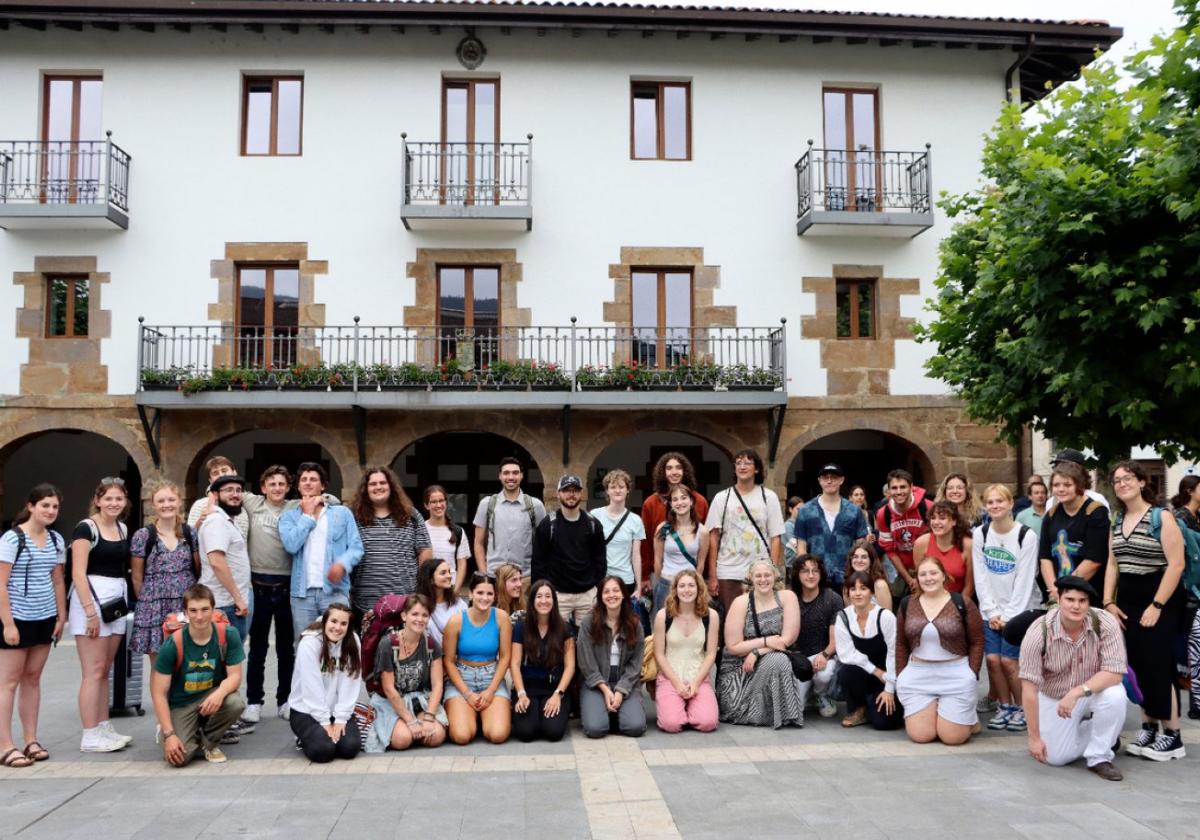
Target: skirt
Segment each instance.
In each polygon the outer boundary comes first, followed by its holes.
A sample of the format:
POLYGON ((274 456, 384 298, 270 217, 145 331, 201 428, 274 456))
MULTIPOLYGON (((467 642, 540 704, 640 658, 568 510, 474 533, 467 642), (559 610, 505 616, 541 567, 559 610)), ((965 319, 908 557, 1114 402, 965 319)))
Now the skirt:
POLYGON ((958 659, 941 662, 928 662, 911 659, 896 680, 897 697, 904 709, 905 718, 918 713, 934 702, 938 703, 938 716, 951 723, 972 726, 977 722, 976 703, 976 676, 970 667, 966 656, 958 659))
MULTIPOLYGON (((93 575, 89 575, 88 579, 95 593, 93 597, 99 601, 108 601, 120 595, 128 599, 127 585, 125 579, 93 575)), ((77 592, 72 588, 69 606, 69 626, 71 635, 86 636, 87 617, 77 592)), ((101 638, 113 635, 125 635, 127 622, 126 616, 109 623, 100 623, 99 634, 101 638)), ((92 608, 99 614, 99 602, 92 608)))
MULTIPOLYGON (((35 620, 13 619, 19 634, 19 642, 15 645, 7 645, 0 633, 0 649, 14 650, 19 649, 27 649, 38 646, 51 644, 55 625, 57 620, 57 616, 51 616, 47 618, 35 620)), ((0 620, 0 632, 5 624, 0 620)))

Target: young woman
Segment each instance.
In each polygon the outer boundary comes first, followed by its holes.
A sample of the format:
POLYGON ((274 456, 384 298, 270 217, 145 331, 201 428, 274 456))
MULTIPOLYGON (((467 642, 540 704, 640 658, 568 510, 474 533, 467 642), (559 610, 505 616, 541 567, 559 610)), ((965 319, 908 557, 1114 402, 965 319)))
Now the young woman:
MULTIPOLYGON (((1190 719, 1200 719, 1200 611, 1196 610, 1196 594, 1192 592, 1185 592, 1186 605, 1184 624, 1188 631, 1188 660, 1191 683, 1189 710, 1187 714, 1190 719), (1188 613, 1195 613, 1189 624, 1186 617, 1188 613)), ((1172 497, 1170 502, 1180 526, 1200 534, 1200 476, 1187 475, 1180 480, 1178 493, 1172 497)))
POLYGON ((1018 675, 1019 647, 1003 639, 1004 626, 1013 618, 1036 607, 1040 601, 1040 594, 1036 585, 1038 536, 1033 530, 1014 521, 1012 513, 1014 499, 1006 485, 993 484, 984 491, 983 500, 991 522, 973 530, 972 568, 984 627, 984 650, 990 686, 995 692, 998 705, 995 715, 987 723, 992 730, 1025 731, 1027 727, 1023 711, 1021 682, 1018 675))
POLYGON ((973 547, 967 523, 952 501, 944 500, 934 503, 929 513, 929 533, 923 534, 915 540, 913 553, 914 568, 927 556, 937 558, 947 575, 946 588, 950 591, 961 593, 967 600, 971 600, 974 592, 973 570, 971 560, 973 547))
POLYGON ((656 613, 664 607, 671 582, 680 571, 697 570, 703 578, 705 559, 708 553, 708 530, 703 524, 696 507, 694 494, 684 486, 678 486, 669 492, 670 513, 658 526, 654 534, 654 609, 656 613))
POLYGON ((788 725, 803 726, 803 705, 800 684, 794 675, 790 658, 784 653, 797 640, 800 624, 800 607, 795 593, 789 590, 777 591, 777 574, 774 566, 768 559, 753 562, 749 569, 751 589, 733 600, 725 624, 725 646, 718 674, 718 691, 722 721, 744 725, 782 727, 788 725))
POLYGON ((450 620, 466 608, 466 603, 456 594, 450 564, 442 559, 434 559, 421 565, 417 578, 417 592, 425 596, 433 606, 428 627, 428 632, 437 644, 442 645, 445 629, 450 620))
POLYGON ((22 511, 16 517, 13 528, 0 537, 0 706, 0 766, 13 768, 26 767, 48 758, 50 753, 39 743, 37 732, 41 690, 40 679, 53 642, 61 637, 67 614, 63 566, 65 562, 65 542, 51 527, 57 518, 62 496, 52 484, 39 484, 33 488, 22 511), (18 709, 25 745, 24 750, 17 748, 11 729, 14 704, 18 709))
POLYGON ((580 673, 584 684, 580 698, 580 717, 585 734, 590 738, 602 738, 615 728, 625 735, 639 738, 647 727, 645 712, 638 692, 644 648, 644 634, 619 577, 606 576, 600 584, 598 597, 592 612, 584 618, 579 631, 577 648, 580 673))
POLYGON ((464 529, 448 518, 448 496, 446 490, 440 485, 435 484, 426 488, 423 495, 423 502, 428 514, 425 524, 431 541, 433 557, 447 561, 450 565, 452 574, 452 584, 456 589, 466 578, 466 572, 471 554, 469 543, 464 529))
POLYGON ((641 517, 627 509, 626 502, 629 493, 633 488, 633 480, 629 473, 621 469, 613 469, 604 474, 603 484, 608 503, 605 507, 597 508, 590 511, 591 516, 600 522, 606 540, 607 573, 620 577, 635 598, 650 591, 648 579, 643 580, 641 564, 641 545, 646 535, 641 517))
POLYGON ((947 501, 954 505, 960 517, 968 528, 981 523, 986 518, 983 512, 969 480, 966 476, 960 473, 951 473, 944 478, 933 501, 947 501))
POLYGON ((1057 503, 1050 507, 1043 521, 1039 544, 1039 560, 1040 572, 1050 601, 1057 601, 1057 592, 1054 582, 1058 577, 1074 574, 1088 580, 1097 592, 1104 593, 1111 525, 1107 507, 1087 495, 1091 486, 1090 476, 1082 466, 1072 461, 1060 461, 1053 469, 1051 476, 1051 491, 1057 503))
POLYGON ((540 738, 553 742, 560 741, 566 733, 570 708, 569 687, 575 673, 575 633, 573 625, 564 621, 558 609, 557 594, 550 582, 542 579, 533 583, 530 591, 531 609, 523 618, 513 622, 513 635, 511 671, 513 688, 517 696, 514 706, 513 731, 518 740, 527 743, 540 738))
POLYGON ((413 506, 395 474, 388 467, 376 466, 364 470, 352 507, 363 547, 363 554, 351 573, 351 602, 359 619, 385 594, 409 594, 415 592, 418 568, 433 556, 431 541, 422 516, 413 506))
POLYGON ((460 745, 471 743, 481 725, 484 738, 491 743, 502 743, 508 739, 511 728, 510 692, 503 680, 511 662, 512 626, 507 613, 495 607, 496 581, 491 575, 475 571, 469 579, 470 607, 451 618, 446 627, 443 648, 443 658, 446 674, 445 705, 451 740, 460 745))
POLYGON ((109 673, 126 626, 125 616, 106 622, 102 616, 104 605, 128 607, 130 595, 126 582, 130 567, 130 548, 124 519, 129 503, 124 482, 121 478, 106 478, 101 480, 93 495, 90 517, 78 524, 72 535, 72 587, 69 612, 71 632, 75 637, 82 675, 78 701, 83 730, 80 749, 84 752, 109 752, 122 749, 132 742, 132 737, 116 733, 109 720, 109 673))
POLYGON ((701 575, 693 569, 680 571, 673 579, 665 608, 656 613, 653 634, 654 654, 658 669, 656 689, 657 726, 665 732, 677 733, 687 724, 702 733, 716 730, 719 719, 718 703, 708 676, 716 661, 719 644, 719 622, 714 611, 710 610, 708 590, 701 575))
POLYGON ((163 480, 152 489, 151 502, 155 512, 153 527, 154 539, 150 538, 151 528, 143 528, 135 532, 130 542, 133 590, 137 600, 132 638, 127 641, 130 652, 149 655, 154 660, 163 638, 163 622, 168 616, 179 611, 184 592, 196 582, 200 561, 196 535, 181 518, 182 496, 178 485, 163 480))
MULTIPOLYGON (((833 625, 837 615, 844 606, 842 597, 829 587, 823 560, 816 555, 806 554, 799 557, 791 572, 791 588, 800 603, 800 629, 795 643, 791 646, 791 650, 803 653, 813 665, 813 680, 800 683, 801 704, 807 706, 809 692, 815 690, 819 714, 823 717, 833 717, 837 712, 836 702, 829 696, 838 666, 833 625)), ((854 572, 848 564, 846 577, 854 572)), ((874 565, 879 566, 876 558, 874 565)))
POLYGON ((506 563, 498 567, 495 572, 496 584, 496 606, 509 614, 511 622, 519 620, 525 615, 526 607, 521 569, 515 565, 506 563))
POLYGON ((976 684, 983 657, 984 644, 982 616, 971 599, 963 597, 965 622, 945 585, 947 576, 937 557, 927 556, 916 567, 919 592, 903 601, 897 614, 896 657, 896 694, 904 711, 906 731, 912 741, 923 744, 937 739, 948 745, 960 745, 980 729, 976 709, 976 684))
POLYGON ((848 498, 854 504, 862 509, 864 517, 867 521, 868 531, 867 541, 872 544, 876 541, 875 525, 867 499, 865 488, 861 485, 854 485, 850 490, 848 498))
POLYGON ((1143 725, 1137 737, 1126 746, 1126 753, 1158 761, 1182 758, 1187 754, 1180 736, 1178 696, 1174 683, 1175 676, 1174 645, 1184 606, 1184 589, 1180 584, 1185 565, 1183 537, 1177 519, 1156 506, 1145 467, 1134 461, 1122 461, 1112 470, 1111 483, 1116 496, 1117 513, 1114 518, 1104 593, 1104 607, 1122 623, 1128 660, 1143 694, 1142 711, 1143 725))
MULTIPOLYGON (((875 547, 867 541, 860 541, 853 546, 848 556, 843 580, 848 579, 851 573, 858 571, 866 573, 872 584, 875 602, 885 609, 891 610, 893 606, 892 592, 881 561, 875 547)), ((843 607, 849 605, 848 595, 844 595, 843 607)))
MULTIPOLYGON (((670 496, 672 490, 680 486, 686 487, 692 497, 696 520, 701 523, 706 520, 709 506, 703 494, 698 492, 694 469, 689 459, 680 452, 673 451, 666 453, 659 458, 652 471, 652 481, 654 492, 643 501, 641 512, 644 533, 648 536, 656 534, 659 526, 664 522, 671 507, 670 496)), ((644 540, 641 545, 642 581, 647 580, 655 562, 655 550, 650 540, 644 540)), ((662 607, 656 598, 654 608, 655 612, 662 607)))
POLYGON ((374 669, 380 676, 381 694, 372 694, 370 701, 377 715, 367 736, 365 748, 368 753, 381 753, 388 749, 403 750, 415 744, 431 747, 440 746, 446 739, 447 718, 441 704, 444 685, 442 650, 428 632, 432 604, 424 594, 416 593, 407 597, 402 613, 404 624, 393 642, 391 634, 382 638, 377 651, 374 669))
POLYGON ((866 572, 854 572, 846 579, 846 588, 851 604, 839 613, 835 625, 837 656, 840 666, 839 680, 844 690, 848 714, 842 721, 842 727, 853 727, 869 722, 876 730, 888 730, 900 727, 903 713, 895 697, 896 620, 893 613, 874 603, 872 583, 866 572))
POLYGON ((1033 475, 1027 484, 1026 493, 1031 505, 1015 515, 1016 522, 1029 528, 1040 537, 1042 522, 1046 512, 1049 493, 1044 481, 1039 475, 1033 475))
POLYGON ((797 545, 794 535, 796 517, 804 502, 799 496, 790 496, 785 503, 784 537, 783 541, 785 569, 792 569, 797 556, 797 545))
POLYGON ((352 759, 361 751, 362 742, 353 711, 362 686, 361 650, 357 636, 350 628, 352 615, 349 605, 335 602, 327 608, 319 619, 302 632, 297 647, 289 700, 289 723, 300 747, 309 761, 326 764, 335 758, 352 759))

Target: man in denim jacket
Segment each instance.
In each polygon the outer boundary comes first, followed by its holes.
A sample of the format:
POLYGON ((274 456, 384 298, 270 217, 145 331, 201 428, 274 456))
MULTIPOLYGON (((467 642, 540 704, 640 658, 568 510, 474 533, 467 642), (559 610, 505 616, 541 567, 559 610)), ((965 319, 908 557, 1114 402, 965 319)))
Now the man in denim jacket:
POLYGON ((841 496, 840 489, 844 480, 844 472, 839 465, 831 463, 822 466, 817 476, 823 492, 801 507, 795 519, 794 534, 797 541, 796 551, 799 556, 809 552, 822 558, 830 585, 840 591, 846 560, 855 542, 867 537, 867 524, 860 508, 841 496))

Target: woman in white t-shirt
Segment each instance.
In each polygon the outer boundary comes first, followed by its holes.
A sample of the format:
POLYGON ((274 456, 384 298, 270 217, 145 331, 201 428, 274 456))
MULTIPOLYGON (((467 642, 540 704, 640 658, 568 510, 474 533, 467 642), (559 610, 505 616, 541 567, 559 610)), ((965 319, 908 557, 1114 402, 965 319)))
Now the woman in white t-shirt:
POLYGON ((447 561, 451 571, 452 588, 457 591, 460 582, 465 580, 468 560, 471 554, 465 530, 447 517, 447 492, 442 486, 434 484, 425 489, 423 499, 428 515, 425 524, 431 540, 434 558, 447 561))
POLYGON ((436 556, 418 569, 417 583, 417 592, 424 595, 434 606, 427 629, 428 633, 438 645, 441 645, 445 628, 452 617, 466 608, 466 602, 459 598, 451 581, 450 563, 436 556))

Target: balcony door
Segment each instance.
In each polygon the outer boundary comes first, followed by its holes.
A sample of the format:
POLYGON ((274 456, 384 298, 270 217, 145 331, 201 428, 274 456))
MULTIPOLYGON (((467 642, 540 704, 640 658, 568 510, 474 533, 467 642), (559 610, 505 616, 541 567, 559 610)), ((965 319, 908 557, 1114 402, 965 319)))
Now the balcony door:
POLYGON ((691 355, 693 314, 692 274, 688 271, 666 269, 658 270, 643 270, 631 272, 632 292, 633 359, 642 367, 654 369, 665 369, 682 363, 691 355))
POLYGON ((879 156, 879 99, 877 90, 825 88, 824 92, 825 198, 826 210, 875 211, 883 209, 882 168, 879 156))
POLYGON ((72 76, 46 76, 44 80, 41 160, 27 172, 40 171, 41 188, 38 199, 43 203, 94 203, 103 199, 103 175, 105 163, 101 109, 102 80, 98 77, 72 76))
POLYGON ((442 364, 455 357, 462 366, 481 370, 500 358, 500 331, 499 268, 494 266, 438 266, 438 359, 442 364))
POLYGON ((299 268, 293 265, 238 266, 238 308, 236 321, 237 363, 239 367, 276 369, 288 367, 298 362, 299 268))
POLYGON ((500 121, 499 100, 499 79, 447 79, 443 81, 442 116, 442 152, 440 156, 440 201, 445 204, 498 204, 500 199, 498 182, 500 121))

